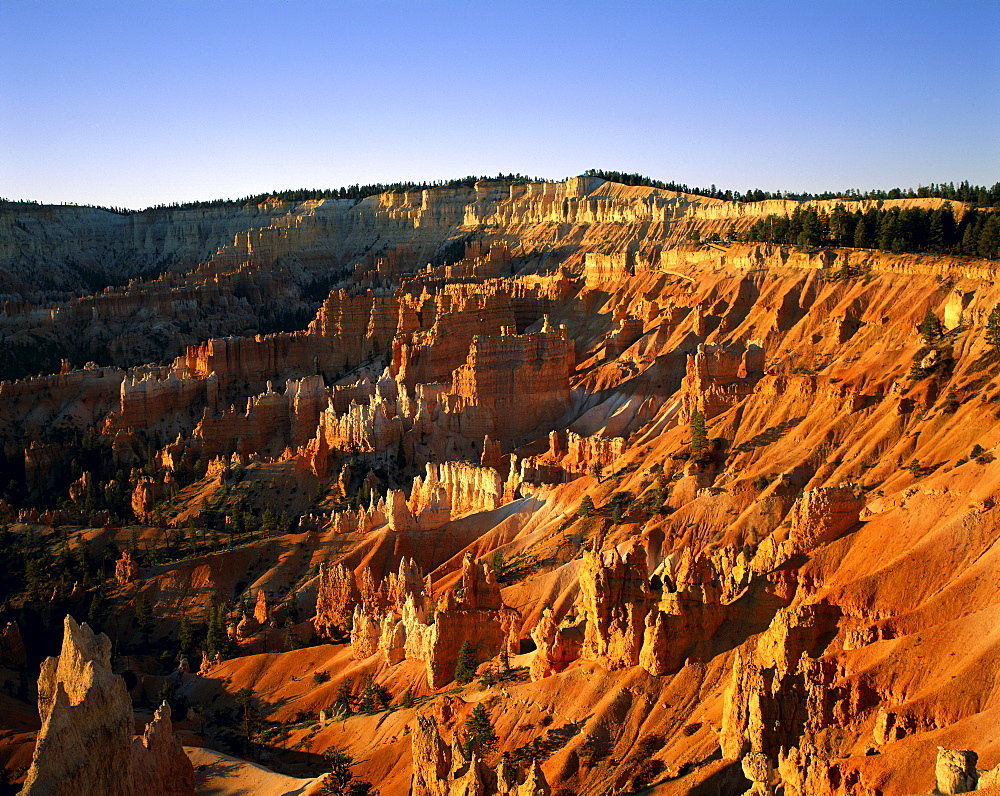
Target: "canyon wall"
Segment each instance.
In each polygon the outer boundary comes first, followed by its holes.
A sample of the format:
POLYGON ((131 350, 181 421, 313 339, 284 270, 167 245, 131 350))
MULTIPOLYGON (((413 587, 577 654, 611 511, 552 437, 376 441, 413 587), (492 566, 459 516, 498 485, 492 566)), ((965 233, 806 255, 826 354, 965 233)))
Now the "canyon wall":
MULTIPOLYGON (((107 290, 85 292, 83 270, 65 264, 73 236, 23 249, 53 273, 50 283, 12 287, 0 323, 5 351, 71 348, 48 376, 43 359, 0 387, 0 515, 6 540, 32 564, 32 586, 10 599, 0 649, 13 694, 38 651, 39 618, 57 611, 94 612, 127 655, 148 698, 172 676, 193 709, 187 731, 230 744, 220 721, 197 722, 198 710, 233 711, 232 697, 246 687, 269 720, 288 729, 267 751, 299 765, 334 748, 348 748, 359 772, 392 792, 449 793, 568 791, 586 796, 658 787, 672 793, 905 794, 985 783, 1000 759, 988 731, 995 724, 996 590, 996 355, 983 330, 999 298, 992 263, 965 257, 687 241, 801 205, 777 202, 744 205, 580 177, 563 183, 502 183, 387 194, 357 202, 268 203, 255 208, 163 212, 146 232, 129 216, 98 232, 99 211, 51 211, 61 225, 82 218, 77 244, 96 264, 104 247, 128 247, 107 290), (496 759, 465 758, 459 723, 474 702, 487 706, 499 737, 496 759), (357 682, 386 688, 393 712, 358 710, 357 682), (451 695, 463 641, 481 666, 476 682, 451 695), (204 628, 173 675, 181 617, 204 628), (691 418, 701 412, 709 445, 694 451, 691 418), (928 311, 942 320, 940 331, 920 329, 928 311)), ((110 668, 110 642, 67 620, 62 656, 44 664, 38 690, 41 726, 27 793, 94 780, 110 793, 188 786, 164 708, 135 739, 128 695, 110 668)), ((18 236, 42 234, 41 212, 18 236)), ((23 260, 3 266, 27 279, 23 260)))

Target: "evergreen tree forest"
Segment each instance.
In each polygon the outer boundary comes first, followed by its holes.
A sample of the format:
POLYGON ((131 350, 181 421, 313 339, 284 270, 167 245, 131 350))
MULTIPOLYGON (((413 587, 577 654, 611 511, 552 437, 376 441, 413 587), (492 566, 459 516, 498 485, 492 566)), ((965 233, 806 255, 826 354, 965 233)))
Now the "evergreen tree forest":
POLYGON ((713 183, 709 188, 691 187, 684 183, 657 180, 640 174, 596 169, 589 169, 583 174, 630 186, 642 186, 681 192, 729 201, 754 202, 777 199, 801 201, 837 199, 854 200, 878 200, 924 198, 940 198, 985 207, 1000 207, 1000 183, 996 183, 991 187, 972 185, 966 180, 956 186, 954 182, 927 185, 916 188, 862 191, 855 189, 843 191, 818 193, 778 191, 765 191, 758 189, 749 189, 745 192, 718 189, 713 183))
POLYGON ((797 208, 789 216, 770 215, 759 220, 743 235, 732 234, 729 239, 747 242, 761 242, 794 245, 805 248, 823 246, 881 249, 898 253, 952 253, 994 259, 1000 257, 1000 213, 971 209, 957 221, 950 203, 936 209, 908 208, 873 209, 851 212, 839 205, 829 212, 812 208, 797 208))

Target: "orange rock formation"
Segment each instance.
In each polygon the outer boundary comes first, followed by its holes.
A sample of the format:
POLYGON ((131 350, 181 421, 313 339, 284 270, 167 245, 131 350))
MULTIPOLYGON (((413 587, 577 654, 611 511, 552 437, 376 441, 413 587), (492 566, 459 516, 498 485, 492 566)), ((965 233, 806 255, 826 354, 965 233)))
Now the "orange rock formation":
MULTIPOLYGON (((0 384, 0 523, 33 563, 30 587, 6 600, 0 659, 14 686, 42 655, 39 638, 53 610, 99 614, 147 700, 167 685, 193 709, 182 729, 219 748, 232 742, 223 718, 241 716, 237 692, 288 733, 267 736, 275 764, 312 778, 310 764, 334 747, 351 753, 354 773, 390 793, 548 793, 652 792, 899 796, 990 787, 1000 776, 996 676, 998 593, 996 356, 983 331, 1000 298, 993 262, 962 256, 724 242, 761 218, 807 205, 824 211, 942 206, 941 200, 731 202, 581 177, 558 183, 490 182, 369 197, 110 216, 87 208, 25 208, 17 251, 0 233, 0 271, 13 281, 0 323, 5 345, 51 347, 55 357, 0 384), (471 703, 486 703, 499 740, 495 760, 465 759, 459 735, 471 703), (87 296, 68 255, 102 269, 100 251, 132 246, 105 292, 87 296), (450 694, 462 642, 472 643, 482 679, 450 694), (33 289, 29 255, 50 280, 69 300, 33 289), (150 640, 131 626, 140 595, 152 608, 150 640), (705 417, 708 448, 692 457, 692 415, 705 417), (184 643, 189 666, 176 670, 181 617, 199 631, 184 643), (940 335, 918 331, 928 310, 942 319, 940 335), (374 691, 396 709, 368 713, 374 691), (161 263, 154 278, 130 262, 161 263), (99 587, 115 559, 115 585, 99 587)), ((181 765, 164 710, 133 743, 129 697, 110 667, 108 642, 68 620, 62 656, 43 665, 38 694, 42 723, 26 793, 96 781, 110 793, 166 788, 155 772, 181 765)), ((31 709, 13 688, 0 707, 21 740, 1 739, 0 758, 11 772, 27 764, 31 709)))
POLYGON ((460 794, 471 796, 486 796, 493 793, 502 796, 549 796, 551 791, 537 762, 526 771, 509 771, 502 761, 494 771, 475 755, 467 758, 458 742, 449 747, 444 743, 432 717, 418 717, 411 741, 413 764, 413 778, 411 789, 412 796, 450 796, 460 794))

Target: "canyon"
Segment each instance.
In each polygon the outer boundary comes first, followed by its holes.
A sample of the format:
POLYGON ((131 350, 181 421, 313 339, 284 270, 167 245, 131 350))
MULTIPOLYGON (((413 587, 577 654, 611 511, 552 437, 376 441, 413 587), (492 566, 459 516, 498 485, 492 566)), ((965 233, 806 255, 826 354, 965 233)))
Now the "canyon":
POLYGON ((943 199, 734 202, 583 176, 560 182, 499 181, 347 199, 151 210, 124 216, 87 207, 0 205, 0 533, 8 582, 0 595, 0 766, 23 793, 239 792, 240 780, 314 793, 368 783, 384 796, 676 794, 891 795, 992 791, 1000 783, 999 625, 1000 354, 986 332, 1000 298, 995 259, 736 242, 759 219, 800 209, 942 207, 943 199), (100 790, 72 790, 86 777, 100 790))

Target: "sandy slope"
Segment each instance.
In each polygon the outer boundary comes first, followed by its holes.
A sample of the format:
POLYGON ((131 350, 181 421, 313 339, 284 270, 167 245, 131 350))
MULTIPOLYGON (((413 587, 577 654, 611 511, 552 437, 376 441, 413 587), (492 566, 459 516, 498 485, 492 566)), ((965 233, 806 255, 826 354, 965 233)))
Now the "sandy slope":
POLYGON ((303 796, 310 792, 310 786, 317 781, 311 778, 301 779, 280 774, 253 763, 205 748, 184 747, 196 770, 197 793, 206 796, 240 796, 244 794, 256 796, 303 796))

